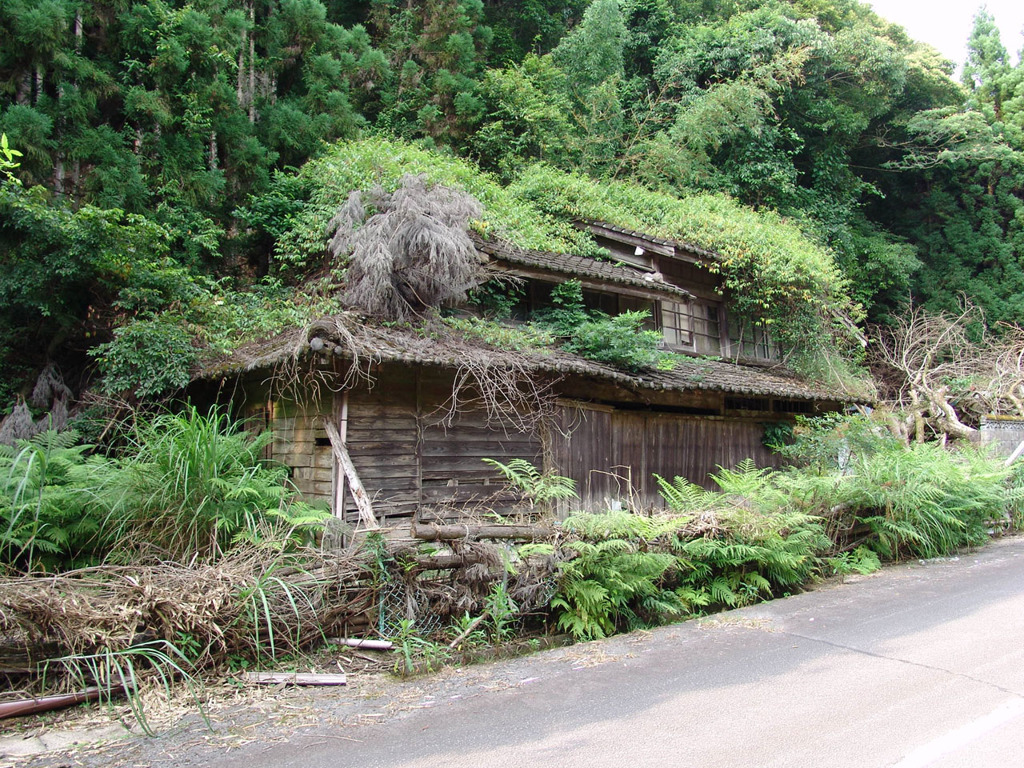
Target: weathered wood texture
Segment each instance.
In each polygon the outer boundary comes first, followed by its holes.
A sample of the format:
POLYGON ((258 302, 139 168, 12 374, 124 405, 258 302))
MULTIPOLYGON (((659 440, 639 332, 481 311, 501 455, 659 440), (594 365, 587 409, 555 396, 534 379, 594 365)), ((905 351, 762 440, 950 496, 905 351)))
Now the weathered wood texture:
MULTIPOLYGON (((707 476, 720 465, 729 468, 750 457, 760 466, 775 466, 778 460, 762 444, 763 426, 760 420, 697 414, 722 413, 722 393, 694 393, 665 405, 677 411, 686 408, 699 413, 632 410, 564 401, 550 429, 519 430, 510 421, 495 420, 467 399, 451 414, 452 372, 394 364, 380 367, 373 387, 359 386, 349 391, 344 443, 382 526, 404 528, 414 519, 425 522, 459 521, 469 510, 492 511, 507 515, 520 499, 508 490, 500 472, 481 461, 489 457, 505 462, 517 457, 575 479, 585 508, 604 509, 612 502, 631 500, 644 506, 661 505, 653 473, 670 478, 680 475, 707 487, 714 487, 707 476), (544 446, 540 435, 547 434, 548 447, 544 446)), ((271 456, 293 468, 293 480, 305 498, 331 502, 339 475, 323 420, 332 418, 340 430, 341 410, 330 401, 303 408, 283 400, 272 405, 269 421, 275 432, 271 456)), ((351 492, 346 492, 343 517, 353 525, 360 519, 351 492)))
POLYGON ((726 418, 571 406, 560 408, 557 429, 552 431, 551 458, 557 471, 576 480, 583 507, 591 509, 607 509, 612 502, 631 500, 645 506, 662 505, 653 473, 670 479, 678 475, 709 488, 715 487, 707 476, 721 466, 731 468, 744 459, 751 458, 760 466, 775 466, 778 460, 762 444, 763 426, 757 422, 726 418))
POLYGON ((540 437, 536 430, 524 432, 509 420, 490 417, 487 412, 470 401, 473 392, 462 392, 464 405, 451 414, 452 372, 426 369, 422 372, 419 391, 420 445, 424 518, 434 520, 458 519, 460 509, 475 508, 491 510, 500 514, 509 514, 519 499, 506 491, 506 483, 499 471, 484 462, 484 457, 506 462, 514 458, 523 458, 539 466, 542 462, 542 447, 540 437))
POLYGON ((260 672, 243 672, 242 679, 249 683, 261 685, 327 686, 343 686, 347 684, 347 676, 343 673, 294 673, 290 672, 280 673, 258 671, 260 672))
POLYGON ((331 420, 325 420, 324 427, 332 446, 333 453, 340 469, 334 472, 335 483, 343 482, 340 474, 344 473, 344 482, 350 493, 357 507, 360 521, 365 528, 374 529, 380 527, 373 512, 372 505, 355 468, 344 441, 336 424, 331 420))
POLYGON ((554 531, 550 526, 534 525, 510 525, 506 524, 484 525, 455 524, 451 525, 442 525, 414 523, 412 527, 413 538, 429 541, 448 541, 478 539, 512 539, 529 540, 546 539, 554 535, 554 531))
MULTIPOLYGON (((504 462, 519 457, 541 465, 542 447, 538 431, 520 432, 512 422, 490 419, 485 411, 465 402, 451 415, 452 372, 385 364, 377 373, 373 387, 360 386, 349 390, 344 444, 380 524, 388 528, 409 522, 421 508, 424 518, 435 520, 458 519, 468 507, 505 514, 511 511, 520 497, 508 492, 501 473, 481 460, 492 457, 504 462)), ((341 433, 341 409, 329 400, 301 407, 285 399, 274 403, 269 423, 275 433, 271 457, 291 467, 295 484, 305 499, 332 503, 335 488, 345 475, 337 470, 324 420, 331 422, 341 433)), ((360 521, 359 511, 349 487, 345 494, 341 517, 353 525, 360 521)))

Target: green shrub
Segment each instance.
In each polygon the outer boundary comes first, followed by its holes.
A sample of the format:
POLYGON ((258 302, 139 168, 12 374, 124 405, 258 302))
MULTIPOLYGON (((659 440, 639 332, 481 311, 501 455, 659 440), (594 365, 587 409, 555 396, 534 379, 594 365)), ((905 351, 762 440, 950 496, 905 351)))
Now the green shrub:
POLYGON ((482 461, 501 472, 511 487, 519 491, 530 503, 531 507, 537 505, 544 507, 555 501, 577 498, 574 479, 548 472, 543 472, 527 460, 513 457, 507 464, 485 457, 482 461))
POLYGON ((115 394, 130 392, 140 399, 163 394, 183 387, 191 381, 191 370, 197 359, 197 350, 193 345, 193 337, 177 318, 161 315, 151 319, 134 321, 116 330, 112 341, 97 346, 89 353, 97 360, 102 377, 102 388, 107 392, 115 394))
POLYGON ((646 329, 643 325, 650 314, 646 310, 625 312, 613 317, 596 317, 578 325, 563 346, 567 350, 583 357, 634 372, 657 366, 666 354, 658 347, 663 338, 659 332, 646 329))
POLYGON ((839 485, 837 503, 857 510, 857 517, 868 525, 876 538, 871 544, 882 556, 895 559, 905 554, 915 557, 934 557, 950 553, 963 546, 977 546, 986 541, 993 523, 1002 521, 1015 492, 1007 486, 1008 470, 978 450, 968 447, 950 451, 936 443, 911 445, 907 448, 880 452, 856 464, 839 485))
MULTIPOLYGON (((573 516, 564 525, 577 539, 566 545, 578 555, 562 565, 562 577, 552 605, 558 613, 559 626, 580 638, 602 637, 615 631, 654 624, 717 607, 736 607, 771 597, 779 591, 799 587, 813 577, 820 567, 819 554, 829 549, 818 519, 795 512, 765 514, 748 510, 727 493, 708 493, 705 500, 713 502, 698 514, 662 514, 648 517, 624 512, 573 516)), ((688 489, 684 492, 692 502, 699 498, 688 489)))
POLYGON ((555 287, 551 293, 552 307, 537 312, 535 317, 538 323, 563 339, 562 347, 583 357, 634 372, 664 364, 672 358, 660 349, 662 334, 644 327, 649 315, 646 311, 630 311, 611 317, 599 312, 590 312, 585 308, 580 281, 570 280, 555 287))
POLYGON ((948 448, 937 443, 906 445, 883 427, 862 416, 836 416, 800 422, 795 443, 783 451, 805 465, 776 475, 775 484, 806 513, 850 520, 846 527, 857 525, 865 528, 866 544, 885 558, 932 557, 950 553, 961 547, 979 545, 986 540, 993 525, 1000 526, 1013 514, 1023 491, 1010 482, 1010 470, 983 451, 967 445, 948 448))

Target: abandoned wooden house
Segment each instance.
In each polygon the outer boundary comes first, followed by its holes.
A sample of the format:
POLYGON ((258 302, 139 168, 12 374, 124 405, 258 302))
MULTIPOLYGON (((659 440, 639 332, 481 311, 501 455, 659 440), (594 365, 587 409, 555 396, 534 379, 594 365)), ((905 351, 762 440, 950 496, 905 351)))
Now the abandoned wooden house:
POLYGON ((249 418, 275 432, 269 456, 292 467, 294 483, 307 499, 325 501, 338 516, 356 523, 360 509, 341 462, 350 461, 372 505, 373 515, 385 525, 400 525, 412 519, 453 519, 474 510, 507 513, 518 499, 509 491, 499 471, 482 460, 526 459, 541 469, 574 478, 580 498, 573 508, 604 509, 626 502, 650 507, 660 504, 653 475, 680 476, 707 486, 709 473, 751 457, 761 467, 777 462, 763 442, 765 425, 840 408, 842 398, 773 367, 780 351, 763 329, 742 327, 730 313, 708 264, 715 254, 590 221, 586 225, 614 261, 525 250, 479 241, 490 272, 524 280, 523 313, 542 306, 556 284, 572 279, 580 281, 587 305, 613 315, 626 310, 647 309, 667 348, 685 354, 673 369, 630 373, 556 349, 503 350, 446 328, 385 327, 346 313, 244 349, 204 371, 200 384, 232 399, 249 418))

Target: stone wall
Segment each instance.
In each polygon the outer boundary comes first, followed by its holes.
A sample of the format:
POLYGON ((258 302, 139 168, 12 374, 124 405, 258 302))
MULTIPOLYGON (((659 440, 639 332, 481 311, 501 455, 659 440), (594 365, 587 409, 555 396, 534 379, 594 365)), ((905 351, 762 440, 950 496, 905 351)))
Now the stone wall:
POLYGON ((1024 419, 1005 417, 984 417, 981 424, 982 443, 993 447, 999 455, 1009 457, 1024 440, 1024 419))

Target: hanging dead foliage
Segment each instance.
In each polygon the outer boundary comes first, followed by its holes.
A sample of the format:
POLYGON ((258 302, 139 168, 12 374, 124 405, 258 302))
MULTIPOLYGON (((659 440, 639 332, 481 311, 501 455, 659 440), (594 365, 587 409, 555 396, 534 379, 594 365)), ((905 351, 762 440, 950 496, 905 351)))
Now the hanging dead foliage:
POLYGON ((387 193, 379 186, 367 193, 353 192, 331 221, 327 230, 333 234, 327 248, 338 263, 348 263, 344 301, 353 308, 379 319, 405 322, 428 308, 465 300, 467 291, 480 282, 482 262, 468 233, 469 222, 482 214, 483 208, 476 199, 465 192, 427 183, 425 177, 406 175, 395 192, 387 193))
POLYGON ((63 431, 67 426, 69 415, 69 405, 74 395, 64 382, 57 368, 51 363, 45 367, 39 375, 27 402, 20 400, 10 414, 0 421, 0 444, 13 445, 19 440, 26 440, 46 430, 63 431), (36 421, 29 405, 46 413, 36 421))
POLYGON ((7 445, 13 445, 19 440, 26 440, 38 433, 31 411, 25 401, 20 401, 4 419, 0 421, 0 444, 7 445))

